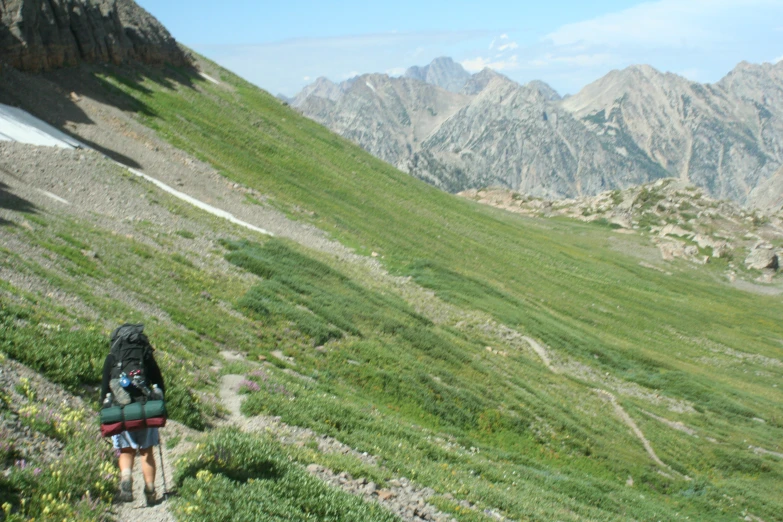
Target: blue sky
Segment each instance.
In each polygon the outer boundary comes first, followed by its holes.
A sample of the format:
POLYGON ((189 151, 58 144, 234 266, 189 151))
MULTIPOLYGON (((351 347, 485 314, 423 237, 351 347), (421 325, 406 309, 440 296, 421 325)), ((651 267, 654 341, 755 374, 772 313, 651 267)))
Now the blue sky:
POLYGON ((474 73, 487 65, 518 81, 544 80, 563 94, 573 93, 613 69, 644 63, 703 82, 716 82, 740 61, 773 62, 783 58, 783 0, 656 0, 645 2, 626 0, 558 1, 424 1, 420 0, 319 2, 307 0, 283 2, 232 0, 136 0, 164 23, 179 41, 273 93, 292 95, 321 75, 337 82, 361 73, 376 72, 400 74, 410 65, 423 65, 439 56, 450 56, 474 73))

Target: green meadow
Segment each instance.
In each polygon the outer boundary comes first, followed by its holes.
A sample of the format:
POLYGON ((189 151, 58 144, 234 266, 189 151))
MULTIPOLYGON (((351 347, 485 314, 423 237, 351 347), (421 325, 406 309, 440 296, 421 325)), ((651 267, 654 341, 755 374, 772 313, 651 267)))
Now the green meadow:
MULTIPOLYGON (((524 218, 445 194, 390 167, 227 71, 220 70, 221 86, 198 80, 190 87, 185 71, 146 71, 142 77, 128 78, 119 70, 101 69, 94 77, 162 138, 214 166, 229 180, 257 190, 292 219, 319 227, 335 240, 378 262, 385 274, 284 239, 259 237, 215 220, 159 194, 161 204, 209 230, 213 250, 196 255, 171 254, 172 246, 193 241, 193 231, 158 231, 153 224, 138 224, 145 241, 118 237, 69 217, 35 215, 36 233, 19 229, 8 233, 47 252, 67 269, 64 275, 3 248, 0 261, 47 280, 110 317, 145 321, 161 344, 164 373, 172 376, 171 416, 203 432, 204 452, 193 454, 179 466, 177 512, 181 520, 216 519, 231 513, 244 520, 389 520, 387 513, 313 481, 301 468, 312 461, 383 483, 401 475, 437 492, 430 502, 460 520, 491 520, 484 510, 496 510, 513 520, 735 520, 750 516, 779 521, 783 512, 783 446, 783 305, 780 298, 738 291, 723 282, 719 266, 665 265, 671 275, 644 267, 649 247, 645 237, 616 234, 610 227, 567 220, 524 218), (378 457, 379 467, 228 430, 212 430, 218 374, 209 370, 224 348, 244 352, 250 361, 268 360, 262 371, 246 372, 259 389, 247 393, 241 409, 245 415, 275 415, 378 457), (164 312, 168 321, 94 290, 107 281, 164 312), (663 463, 658 465, 601 390, 612 393, 663 463), (521 336, 530 337, 545 347, 556 371, 549 370, 521 336), (108 253, 97 263, 79 254, 85 248, 108 253), (270 506, 265 515, 253 515, 253 505, 270 506)), ((97 381, 102 337, 81 314, 2 283, 7 300, 1 310, 0 350, 76 391, 97 381), (74 355, 66 369, 51 360, 66 344, 74 355), (78 325, 75 331, 47 332, 39 325, 54 322, 78 325)))

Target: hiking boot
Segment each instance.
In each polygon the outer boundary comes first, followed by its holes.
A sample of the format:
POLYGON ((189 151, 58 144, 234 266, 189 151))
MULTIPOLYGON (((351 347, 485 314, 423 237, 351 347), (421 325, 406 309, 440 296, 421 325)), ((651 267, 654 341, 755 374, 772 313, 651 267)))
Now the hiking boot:
POLYGON ((154 506, 156 502, 157 498, 156 493, 154 487, 150 488, 145 485, 144 492, 145 497, 147 506, 154 506))
POLYGON ((133 502, 133 495, 132 480, 128 479, 125 479, 120 482, 120 490, 118 498, 120 502, 133 502))

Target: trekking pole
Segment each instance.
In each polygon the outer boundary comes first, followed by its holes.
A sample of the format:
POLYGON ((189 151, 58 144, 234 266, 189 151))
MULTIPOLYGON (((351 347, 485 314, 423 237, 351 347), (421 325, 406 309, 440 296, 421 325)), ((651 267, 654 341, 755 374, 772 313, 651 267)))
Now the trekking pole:
POLYGON ((161 470, 163 481, 164 486, 163 499, 166 500, 168 499, 168 490, 165 472, 165 466, 163 458, 162 446, 163 444, 162 440, 159 434, 159 452, 161 464, 161 470))

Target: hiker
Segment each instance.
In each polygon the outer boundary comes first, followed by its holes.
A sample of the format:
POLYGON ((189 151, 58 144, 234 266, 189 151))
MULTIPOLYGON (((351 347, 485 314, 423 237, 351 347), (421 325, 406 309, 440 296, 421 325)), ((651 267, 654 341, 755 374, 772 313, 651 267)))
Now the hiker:
MULTIPOLYGON (((143 325, 125 324, 115 329, 111 336, 111 350, 104 363, 101 392, 105 407, 116 405, 124 406, 130 403, 150 399, 162 399, 165 389, 162 375, 153 355, 154 350, 143 330, 143 325)), ((156 465, 153 448, 159 444, 158 428, 145 428, 140 430, 131 432, 125 431, 112 437, 113 447, 119 451, 119 466, 121 475, 119 501, 126 502, 133 502, 132 473, 136 452, 141 455, 141 464, 145 485, 144 492, 148 507, 156 502, 155 485, 156 465)))

